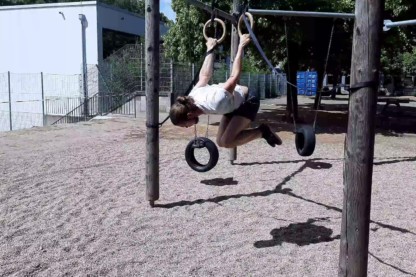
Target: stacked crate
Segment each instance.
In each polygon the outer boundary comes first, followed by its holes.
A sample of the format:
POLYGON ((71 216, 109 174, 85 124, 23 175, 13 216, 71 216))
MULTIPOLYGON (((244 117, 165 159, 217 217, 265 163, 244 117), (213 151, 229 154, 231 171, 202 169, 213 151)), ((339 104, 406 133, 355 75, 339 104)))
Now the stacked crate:
POLYGON ((301 95, 312 96, 316 95, 317 89, 318 79, 317 72, 315 71, 298 71, 297 74, 297 79, 298 95, 301 95))

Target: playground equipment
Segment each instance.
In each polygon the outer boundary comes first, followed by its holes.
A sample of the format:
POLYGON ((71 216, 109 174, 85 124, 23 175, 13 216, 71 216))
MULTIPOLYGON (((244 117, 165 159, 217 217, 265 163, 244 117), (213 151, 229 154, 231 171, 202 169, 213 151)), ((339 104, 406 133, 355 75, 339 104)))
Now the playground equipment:
MULTIPOLYGON (((315 147, 316 143, 316 139, 314 127, 307 125, 297 127, 296 121, 294 117, 293 118, 295 138, 295 144, 297 151, 300 156, 309 156, 313 154, 315 147)), ((259 52, 273 73, 277 73, 275 68, 266 56, 259 43, 252 29, 253 23, 253 18, 250 13, 246 12, 241 15, 239 20, 238 27, 238 33, 242 36, 241 26, 241 22, 245 21, 244 22, 247 29, 253 42, 257 48, 259 52), (250 24, 246 17, 247 16, 250 21, 250 24)), ((287 81, 288 85, 296 86, 287 81)), ((293 97, 292 100, 292 106, 293 104, 293 97)))
MULTIPOLYGON (((344 195, 339 262, 339 276, 367 276, 370 213, 371 201, 372 174, 374 154, 375 128, 375 119, 377 99, 377 89, 380 61, 381 43, 380 30, 383 24, 382 18, 384 1, 380 0, 369 1, 357 0, 355 4, 355 14, 296 12, 296 15, 291 11, 286 15, 299 16, 313 16, 350 18, 355 19, 351 72, 351 78, 348 129, 345 142, 344 153, 344 195)), ((158 112, 159 58, 159 0, 149 0, 146 9, 146 47, 148 51, 146 56, 147 72, 146 94, 147 98, 147 157, 146 172, 147 190, 147 199, 152 207, 159 196, 158 112)), ((238 38, 234 35, 232 39, 232 54, 235 49, 238 38)), ((239 0, 233 0, 233 12, 237 11, 239 0)), ((231 15, 225 13, 233 24, 237 24, 231 15)), ((247 11, 256 15, 256 9, 247 11)), ((198 2, 195 0, 187 0, 192 3, 198 2)), ((197 3, 201 6, 205 4, 197 3)), ((387 24, 387 28, 392 25, 387 24)))

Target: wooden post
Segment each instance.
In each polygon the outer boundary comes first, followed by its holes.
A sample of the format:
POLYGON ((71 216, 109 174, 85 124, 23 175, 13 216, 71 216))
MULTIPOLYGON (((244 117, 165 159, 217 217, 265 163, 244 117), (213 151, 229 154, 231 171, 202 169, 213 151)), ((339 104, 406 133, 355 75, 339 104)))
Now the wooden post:
MULTIPOLYGON (((234 61, 234 59, 238 49, 239 38, 237 28, 238 27, 238 23, 235 25, 232 24, 231 41, 231 48, 230 50, 231 60, 230 75, 232 70, 232 65, 234 61)), ((235 147, 229 150, 229 160, 232 165, 234 162, 237 158, 237 147, 235 147)), ((233 0, 232 13, 238 13, 240 5, 240 0, 233 0)))
POLYGON ((160 19, 159 10, 160 4, 159 0, 146 0, 145 5, 146 9, 145 14, 145 35, 146 84, 145 88, 146 94, 146 123, 147 129, 146 136, 147 140, 146 149, 146 195, 150 205, 153 206, 155 201, 159 199, 159 131, 158 127, 159 119, 159 66, 160 62, 159 58, 160 50, 159 42, 160 30, 159 25, 160 19))
MULTIPOLYGON (((348 128, 345 147, 344 186, 344 194, 339 263, 339 276, 367 276, 369 231, 373 161, 374 155, 375 120, 377 97, 377 87, 363 87, 351 93, 350 99, 348 128)), ((355 12, 356 18, 354 28, 351 70, 351 84, 353 85, 361 82, 374 81, 378 84, 379 73, 382 21, 382 15, 384 7, 384 0, 356 0, 355 5, 355 12)))

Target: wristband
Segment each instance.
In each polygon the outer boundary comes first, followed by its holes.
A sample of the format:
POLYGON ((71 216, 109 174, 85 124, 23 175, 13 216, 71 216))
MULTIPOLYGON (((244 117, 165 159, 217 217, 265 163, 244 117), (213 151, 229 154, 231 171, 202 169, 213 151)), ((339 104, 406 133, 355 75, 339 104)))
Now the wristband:
POLYGON ((214 52, 214 48, 212 48, 212 49, 206 52, 205 56, 207 56, 214 52))

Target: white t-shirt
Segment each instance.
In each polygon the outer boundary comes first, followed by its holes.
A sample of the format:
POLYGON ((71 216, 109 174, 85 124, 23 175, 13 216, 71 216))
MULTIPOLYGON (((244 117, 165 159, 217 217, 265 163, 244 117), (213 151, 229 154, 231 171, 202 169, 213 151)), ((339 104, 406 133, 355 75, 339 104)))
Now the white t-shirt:
POLYGON ((194 89, 190 92, 189 96, 193 98, 195 102, 195 104, 207 114, 226 114, 231 112, 238 108, 245 100, 245 96, 241 87, 242 86, 237 85, 234 90, 233 94, 227 91, 222 87, 217 84, 212 85, 208 85, 194 89))

